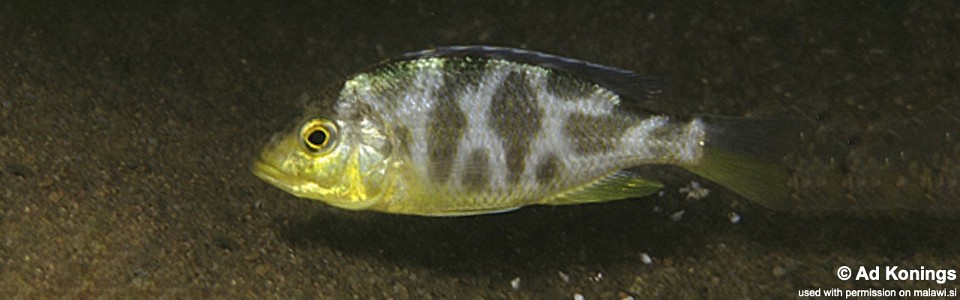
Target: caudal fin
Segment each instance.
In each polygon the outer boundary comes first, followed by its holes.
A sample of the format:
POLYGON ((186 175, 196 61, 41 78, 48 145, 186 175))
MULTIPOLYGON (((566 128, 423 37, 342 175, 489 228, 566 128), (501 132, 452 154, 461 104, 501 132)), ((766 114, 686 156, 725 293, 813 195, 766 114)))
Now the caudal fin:
POLYGON ((788 168, 783 162, 784 157, 791 152, 798 151, 801 144, 801 132, 805 131, 800 121, 738 119, 732 118, 710 117, 703 119, 706 135, 703 148, 703 155, 697 163, 684 165, 686 169, 709 180, 713 181, 742 196, 767 208, 785 210, 793 206, 791 202, 796 201, 791 197, 788 182, 790 176, 788 168))

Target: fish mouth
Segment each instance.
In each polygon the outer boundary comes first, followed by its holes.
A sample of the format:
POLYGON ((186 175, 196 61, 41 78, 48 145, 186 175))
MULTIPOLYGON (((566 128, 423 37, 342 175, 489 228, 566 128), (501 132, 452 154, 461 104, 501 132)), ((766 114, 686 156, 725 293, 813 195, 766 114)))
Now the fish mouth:
POLYGON ((291 194, 297 194, 294 188, 301 180, 282 171, 278 168, 262 159, 263 158, 257 158, 250 164, 250 169, 253 174, 262 180, 291 194))
POLYGON ((321 186, 320 183, 313 181, 309 178, 300 177, 296 172, 287 172, 282 168, 283 162, 272 158, 269 152, 266 152, 258 156, 251 162, 250 167, 251 172, 257 177, 266 182, 298 198, 321 201, 332 206, 350 210, 359 210, 366 209, 378 202, 378 197, 366 199, 346 198, 342 196, 345 190, 350 191, 349 187, 335 186, 321 186))

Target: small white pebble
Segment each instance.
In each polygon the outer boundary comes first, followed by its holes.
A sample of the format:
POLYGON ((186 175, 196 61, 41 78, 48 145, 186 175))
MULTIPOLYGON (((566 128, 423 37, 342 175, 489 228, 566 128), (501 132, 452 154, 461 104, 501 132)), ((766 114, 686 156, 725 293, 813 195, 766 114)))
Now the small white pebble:
POLYGON ((738 224, 741 219, 740 215, 734 212, 729 212, 728 215, 729 221, 733 224, 738 224))
POLYGON ((601 272, 597 272, 596 274, 590 277, 590 281, 591 280, 595 282, 599 282, 603 279, 603 275, 601 272))
POLYGON ((511 286, 514 290, 518 290, 520 287, 521 282, 521 278, 520 277, 516 277, 510 281, 511 286))
POLYGON ((576 300, 585 300, 585 298, 582 294, 578 293, 574 293, 573 295, 573 299, 576 300))
POLYGON ((623 300, 634 300, 636 299, 632 296, 628 296, 630 295, 626 296, 620 299, 623 300))
POLYGON ((569 283, 570 279, 570 276, 567 274, 561 271, 558 271, 558 275, 563 282, 568 283, 569 283))
POLYGON ((641 260, 643 263, 648 265, 653 263, 653 261, 649 254, 645 252, 642 252, 641 255, 641 260))
POLYGON ((661 190, 658 192, 658 196, 661 198, 662 198, 666 195, 666 191, 665 190, 661 190))
POLYGON ((685 214, 685 210, 680 210, 676 212, 675 211, 672 215, 671 213, 670 219, 674 221, 678 221, 682 220, 683 215, 685 214))
POLYGON ((692 199, 697 200, 705 198, 709 193, 709 189, 702 187, 698 181, 691 181, 690 184, 685 187, 679 189, 679 192, 685 194, 687 199, 692 199))

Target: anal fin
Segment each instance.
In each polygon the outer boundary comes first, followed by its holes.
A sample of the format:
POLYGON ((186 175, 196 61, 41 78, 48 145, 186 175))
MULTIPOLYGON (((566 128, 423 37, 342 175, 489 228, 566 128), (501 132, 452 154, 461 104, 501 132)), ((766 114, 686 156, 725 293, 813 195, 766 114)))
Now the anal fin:
POLYGON ((608 176, 575 190, 545 199, 541 204, 548 205, 567 205, 589 203, 594 203, 642 197, 652 194, 663 188, 663 184, 657 181, 653 181, 637 176, 635 173, 627 171, 618 171, 608 176))

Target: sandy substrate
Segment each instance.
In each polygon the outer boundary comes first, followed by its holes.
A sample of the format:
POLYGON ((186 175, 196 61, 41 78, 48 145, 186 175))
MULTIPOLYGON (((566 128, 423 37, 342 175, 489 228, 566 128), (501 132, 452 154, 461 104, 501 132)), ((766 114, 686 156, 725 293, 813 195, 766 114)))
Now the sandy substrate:
POLYGON ((670 102, 655 104, 673 113, 806 118, 827 115, 864 128, 892 118, 950 118, 958 101, 960 8, 952 1, 902 1, 889 6, 851 3, 823 6, 791 1, 752 5, 717 3, 545 5, 521 1, 453 7, 435 4, 309 3, 280 6, 265 3, 132 5, 0 4, 0 294, 29 298, 94 297, 401 299, 569 299, 580 293, 587 299, 707 297, 722 298, 796 298, 800 289, 957 289, 958 281, 905 280, 841 281, 835 274, 839 267, 960 269, 960 224, 955 217, 900 213, 873 215, 846 213, 808 215, 765 210, 709 182, 703 185, 712 191, 703 201, 686 200, 677 190, 696 177, 678 174, 663 196, 597 205, 530 208, 507 214, 462 218, 423 218, 340 211, 320 203, 297 199, 254 178, 246 165, 269 136, 299 115, 302 98, 372 63, 408 51, 453 44, 490 44, 535 49, 635 70, 668 80, 670 102), (685 211, 679 222, 670 218, 678 210, 685 211))

